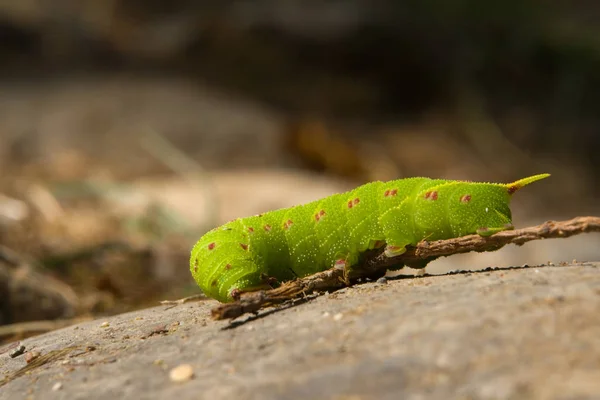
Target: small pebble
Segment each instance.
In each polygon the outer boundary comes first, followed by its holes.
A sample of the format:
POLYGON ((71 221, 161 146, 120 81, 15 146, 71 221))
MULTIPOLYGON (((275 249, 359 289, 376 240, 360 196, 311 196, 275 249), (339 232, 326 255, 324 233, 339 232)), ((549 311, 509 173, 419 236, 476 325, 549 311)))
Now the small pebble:
POLYGON ((323 312, 322 316, 325 318, 329 317, 330 315, 330 313, 326 311, 327 312, 323 312))
POLYGON ((173 382, 184 382, 190 380, 194 375, 193 367, 189 364, 182 364, 172 369, 169 374, 170 380, 173 382))
POLYGON ((379 284, 387 284, 388 281, 387 278, 383 277, 379 277, 381 278, 377 279, 376 283, 379 284))
POLYGON ((343 314, 342 313, 338 313, 334 315, 333 318, 334 321, 339 321, 343 318, 343 314))
POLYGON ((57 382, 53 385, 52 390, 53 391, 57 391, 61 389, 63 385, 61 382, 57 382))
POLYGON ((110 326, 109 322, 106 321, 104 322, 100 325, 101 328, 105 328, 110 326))
POLYGON ((25 348, 26 349, 24 345, 20 345, 9 353, 9 357, 14 358, 15 358, 21 355, 25 352, 25 348))
POLYGON ((26 363, 30 363, 36 359, 41 355, 41 353, 37 351, 31 351, 27 353, 26 352, 25 359, 26 363))

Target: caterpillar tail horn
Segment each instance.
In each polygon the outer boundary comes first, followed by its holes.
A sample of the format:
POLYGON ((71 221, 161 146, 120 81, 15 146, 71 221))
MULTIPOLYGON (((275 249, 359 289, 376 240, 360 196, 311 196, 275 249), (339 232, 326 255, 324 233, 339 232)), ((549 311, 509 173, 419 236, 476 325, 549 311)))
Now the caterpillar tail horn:
POLYGON ((512 194, 527 185, 539 180, 544 179, 551 175, 547 173, 539 174, 524 178, 518 180, 512 183, 506 184, 504 185, 508 190, 510 194, 512 194))

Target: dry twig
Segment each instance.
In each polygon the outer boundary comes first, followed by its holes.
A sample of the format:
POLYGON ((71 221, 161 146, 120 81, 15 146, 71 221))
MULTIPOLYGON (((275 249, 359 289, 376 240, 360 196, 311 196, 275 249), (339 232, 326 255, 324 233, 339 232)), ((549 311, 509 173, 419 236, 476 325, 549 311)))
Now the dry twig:
POLYGON ((12 337, 26 337, 51 331, 76 324, 81 322, 91 320, 87 317, 81 317, 79 318, 52 320, 46 320, 19 322, 0 326, 0 340, 12 337))
POLYGON ((367 255, 358 269, 354 269, 347 276, 344 270, 334 268, 293 281, 284 283, 279 287, 271 290, 242 293, 239 300, 218 306, 212 310, 213 319, 233 319, 245 313, 255 313, 262 308, 279 304, 319 291, 334 290, 344 287, 359 278, 382 276, 389 267, 396 266, 417 266, 425 261, 432 260, 439 257, 462 253, 494 251, 508 244, 521 245, 529 241, 551 238, 564 238, 583 233, 600 232, 600 217, 578 217, 565 221, 549 221, 541 225, 515 230, 505 231, 486 237, 471 235, 450 239, 431 242, 423 241, 408 249, 404 254, 391 258, 386 257, 382 248, 367 255))
POLYGON ((0 380, 0 387, 1 387, 13 380, 30 372, 48 363, 59 359, 67 355, 73 350, 94 351, 94 346, 81 346, 75 345, 52 351, 35 359, 18 370, 9 374, 0 380))

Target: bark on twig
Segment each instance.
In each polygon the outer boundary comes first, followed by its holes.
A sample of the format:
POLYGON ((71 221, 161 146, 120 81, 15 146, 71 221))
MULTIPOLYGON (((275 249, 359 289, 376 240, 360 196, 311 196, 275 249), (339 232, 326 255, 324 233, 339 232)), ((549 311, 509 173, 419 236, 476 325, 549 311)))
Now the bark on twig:
POLYGON ((372 252, 366 256, 360 267, 353 269, 347 277, 344 270, 332 268, 294 281, 283 283, 280 287, 269 290, 242 293, 239 300, 218 306, 212 310, 213 319, 232 319, 247 313, 255 313, 262 308, 279 304, 319 291, 326 291, 335 290, 343 287, 359 278, 381 276, 389 268, 395 266, 415 266, 422 265, 424 261, 460 253, 495 251, 508 244, 521 245, 529 241, 552 238, 564 238, 583 233, 600 232, 600 217, 578 217, 565 221, 549 221, 541 225, 515 230, 505 231, 486 237, 471 235, 450 239, 430 242, 423 241, 408 249, 404 254, 390 258, 386 257, 382 249, 372 252))

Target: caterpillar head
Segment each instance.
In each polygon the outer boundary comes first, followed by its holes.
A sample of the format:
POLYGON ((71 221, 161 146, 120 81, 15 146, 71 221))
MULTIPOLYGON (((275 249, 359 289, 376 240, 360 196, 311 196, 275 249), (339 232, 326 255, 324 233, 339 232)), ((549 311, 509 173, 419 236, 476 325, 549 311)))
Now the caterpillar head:
POLYGON ((505 188, 500 185, 490 184, 466 183, 457 185, 454 198, 451 200, 449 217, 453 232, 457 236, 476 233, 485 236, 504 230, 512 228, 512 217, 510 207, 509 209, 510 196, 505 188))
POLYGON ((454 231, 458 236, 468 234, 476 233, 483 236, 488 236, 504 230, 513 229, 511 211, 509 207, 512 194, 526 185, 549 176, 549 174, 540 174, 508 184, 462 183, 457 185, 456 198, 451 204, 450 221, 454 231))

